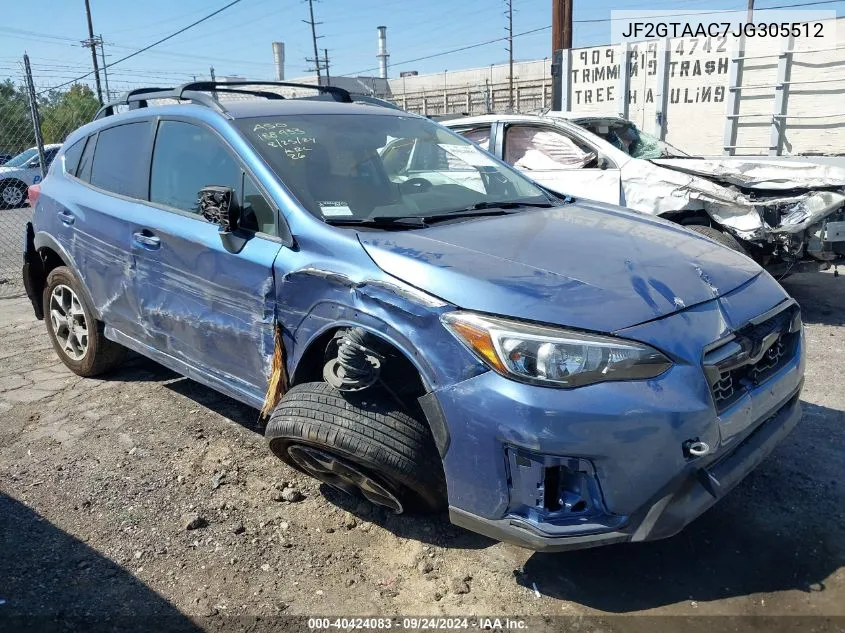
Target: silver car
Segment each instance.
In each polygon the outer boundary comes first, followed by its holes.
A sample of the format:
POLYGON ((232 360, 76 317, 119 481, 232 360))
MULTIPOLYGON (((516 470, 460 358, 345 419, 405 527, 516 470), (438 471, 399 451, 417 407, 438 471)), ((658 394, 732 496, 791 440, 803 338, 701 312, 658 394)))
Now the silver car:
POLYGON ((629 121, 617 117, 582 116, 560 113, 541 115, 491 115, 452 119, 441 124, 461 133, 543 186, 560 193, 625 206, 640 212, 672 220, 750 256, 774 274, 783 275, 803 269, 823 269, 845 261, 845 169, 798 160, 770 159, 766 157, 693 157, 648 134, 629 121))
MULTIPOLYGON (((28 187, 41 181, 42 173, 38 151, 36 147, 31 147, 0 166, 0 209, 8 209, 21 207, 26 204, 28 187)), ((48 168, 60 148, 60 144, 44 145, 44 156, 48 168)))

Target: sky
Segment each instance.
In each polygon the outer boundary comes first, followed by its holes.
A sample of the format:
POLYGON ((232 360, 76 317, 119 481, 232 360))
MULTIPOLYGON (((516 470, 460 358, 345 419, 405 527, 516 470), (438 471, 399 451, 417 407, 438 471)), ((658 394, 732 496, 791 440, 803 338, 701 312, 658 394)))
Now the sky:
MULTIPOLYGON (((507 61, 506 41, 498 42, 440 56, 442 52, 506 36, 506 0, 314 0, 320 55, 327 48, 331 75, 378 74, 376 26, 387 25, 391 77, 406 69, 423 73, 485 66, 507 61), (436 54, 427 60, 410 61, 436 54)), ((286 79, 306 76, 313 50, 306 0, 243 0, 216 16, 162 44, 107 70, 112 92, 142 85, 171 85, 207 76, 212 65, 217 76, 238 75, 254 79, 273 79, 272 40, 286 42, 286 79)), ((92 69, 90 51, 79 44, 87 35, 84 0, 4 0, 0 28, 0 78, 20 79, 20 61, 25 50, 29 54, 37 88, 41 90, 70 81, 92 69)), ((102 34, 109 64, 225 6, 230 0, 90 0, 95 34, 102 34)), ((609 43, 611 9, 665 10, 669 14, 686 10, 743 9, 745 0, 574 0, 574 47, 609 43)), ((513 0, 514 57, 518 60, 540 59, 551 56, 551 0, 513 0)), ((783 4, 788 0, 756 0, 759 7, 783 4)), ((837 4, 818 7, 845 13, 845 0, 837 4)))

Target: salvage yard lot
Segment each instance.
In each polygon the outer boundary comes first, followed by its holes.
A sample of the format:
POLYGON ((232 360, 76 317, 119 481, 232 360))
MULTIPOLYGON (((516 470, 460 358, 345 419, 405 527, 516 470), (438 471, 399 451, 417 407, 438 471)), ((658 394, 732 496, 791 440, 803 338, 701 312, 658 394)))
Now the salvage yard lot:
POLYGON ((821 274, 795 276, 784 284, 803 306, 809 348, 803 422, 766 462, 725 499, 674 539, 543 556, 450 527, 446 519, 390 517, 329 492, 323 497, 319 484, 290 470, 270 454, 256 424, 257 412, 137 356, 120 371, 102 380, 76 378, 59 362, 25 299, 0 300, 0 544, 0 628, 4 617, 37 615, 61 618, 156 614, 169 617, 298 614, 350 615, 439 614, 527 614, 560 615, 637 613, 703 615, 845 615, 845 280, 821 274))

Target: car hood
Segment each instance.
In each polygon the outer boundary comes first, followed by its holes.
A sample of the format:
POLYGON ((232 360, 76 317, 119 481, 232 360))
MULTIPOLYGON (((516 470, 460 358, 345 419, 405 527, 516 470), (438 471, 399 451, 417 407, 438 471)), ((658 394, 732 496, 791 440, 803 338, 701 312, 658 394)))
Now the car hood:
POLYGON ((595 331, 610 332, 658 318, 730 292, 762 272, 751 259, 668 222, 628 212, 618 207, 588 203, 575 203, 567 206, 471 220, 402 232, 359 232, 359 240, 377 265, 385 272, 462 308, 595 331))
POLYGON ((745 156, 722 159, 697 158, 693 159, 653 159, 653 163, 678 171, 711 179, 724 184, 733 185, 749 189, 770 191, 823 188, 845 188, 845 169, 834 166, 796 160, 782 160, 750 159, 745 156))

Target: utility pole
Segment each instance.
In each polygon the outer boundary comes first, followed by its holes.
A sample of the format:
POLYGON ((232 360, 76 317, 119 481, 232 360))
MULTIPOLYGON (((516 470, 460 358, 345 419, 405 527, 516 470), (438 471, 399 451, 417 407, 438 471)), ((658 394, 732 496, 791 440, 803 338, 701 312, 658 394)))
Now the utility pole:
POLYGON ((747 17, 746 22, 749 23, 753 22, 754 0, 748 0, 747 7, 747 17))
MULTIPOLYGON (((321 76, 321 66, 317 44, 316 26, 323 23, 315 22, 314 17, 313 4, 314 0, 308 0, 310 17, 310 20, 303 20, 306 24, 310 24, 312 33, 312 37, 314 54, 313 63, 314 61, 314 68, 317 74, 317 84, 322 85, 321 76)), ((313 60, 306 59, 306 61, 311 61, 313 60)))
POLYGON ((85 0, 85 5, 87 18, 87 22, 89 38, 81 43, 91 49, 93 68, 93 73, 95 77, 97 96, 101 105, 103 102, 96 49, 97 44, 94 37, 92 19, 89 0, 85 0))
POLYGON ((102 35, 99 35, 98 37, 102 61, 103 74, 106 99, 107 102, 111 100, 110 95, 107 72, 107 66, 105 57, 104 46, 102 35))
POLYGON ((506 29, 508 33, 509 72, 509 110, 513 113, 514 105, 513 72, 513 0, 507 0, 508 9, 507 11, 508 25, 506 29))
POLYGON ((564 49, 572 49, 572 43, 573 0, 552 0, 552 53, 557 50, 564 49))
MULTIPOLYGON (((215 71, 213 66, 211 66, 210 69, 210 78, 213 85, 216 81, 215 71)), ((218 99, 218 95, 216 89, 211 89, 212 98, 216 100, 218 99)))
POLYGON ((327 49, 324 49, 324 66, 326 78, 326 85, 331 87, 331 83, 329 67, 329 60, 328 53, 327 49))

